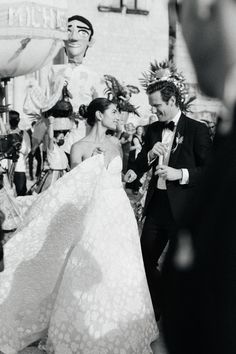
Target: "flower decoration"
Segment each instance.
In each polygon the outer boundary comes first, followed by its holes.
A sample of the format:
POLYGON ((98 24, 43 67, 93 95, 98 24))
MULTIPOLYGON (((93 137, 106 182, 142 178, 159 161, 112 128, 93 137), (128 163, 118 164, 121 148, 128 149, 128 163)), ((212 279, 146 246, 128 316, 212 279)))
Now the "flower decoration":
POLYGON ((107 87, 104 91, 104 93, 109 97, 107 98, 117 104, 119 111, 125 111, 131 113, 133 113, 139 116, 137 109, 140 107, 136 107, 129 102, 130 98, 131 98, 132 94, 137 94, 141 91, 136 86, 130 85, 122 85, 114 76, 108 75, 104 75, 104 77, 105 83, 107 87))
POLYGON ((195 96, 189 97, 189 92, 188 87, 185 81, 185 79, 182 73, 178 72, 174 64, 167 60, 163 61, 159 63, 156 60, 152 63, 151 61, 149 71, 142 73, 143 77, 139 79, 141 84, 146 91, 149 86, 157 82, 162 81, 172 82, 176 86, 180 93, 182 98, 182 105, 181 109, 186 112, 189 111, 189 107, 192 102, 196 98, 195 96))
POLYGON ((174 148, 172 148, 171 152, 173 153, 177 150, 178 146, 182 144, 184 139, 184 137, 180 135, 180 133, 178 132, 175 140, 175 144, 174 148))

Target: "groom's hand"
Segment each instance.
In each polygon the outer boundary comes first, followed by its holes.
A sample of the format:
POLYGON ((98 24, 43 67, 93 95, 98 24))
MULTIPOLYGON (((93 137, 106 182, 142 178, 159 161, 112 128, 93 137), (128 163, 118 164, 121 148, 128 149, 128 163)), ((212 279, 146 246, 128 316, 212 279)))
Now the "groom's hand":
POLYGON ((160 142, 157 142, 149 152, 149 159, 152 160, 156 158, 158 156, 164 155, 163 156, 167 153, 168 149, 168 144, 160 142))
POLYGON ((124 181, 127 183, 132 183, 137 177, 136 173, 132 170, 128 170, 124 177, 124 181))
POLYGON ((183 174, 182 169, 176 169, 169 166, 163 165, 158 165, 156 168, 155 175, 157 175, 165 180, 173 181, 177 180, 181 180, 183 176, 183 174))

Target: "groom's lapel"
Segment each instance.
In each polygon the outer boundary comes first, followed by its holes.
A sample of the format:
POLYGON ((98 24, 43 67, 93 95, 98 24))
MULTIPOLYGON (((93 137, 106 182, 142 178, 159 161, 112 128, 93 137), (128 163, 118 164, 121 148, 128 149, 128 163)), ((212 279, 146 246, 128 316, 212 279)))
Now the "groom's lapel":
MULTIPOLYGON (((157 142, 161 142, 162 140, 162 130, 163 132, 162 125, 158 122, 156 122, 155 126, 152 128, 154 128, 152 132, 152 148, 157 142)), ((159 159, 160 158, 156 158, 156 159, 153 164, 153 168, 155 169, 155 166, 158 165, 159 159)), ((152 175, 155 176, 153 177, 157 179, 157 176, 152 175)))
POLYGON ((162 140, 162 128, 160 123, 158 122, 157 121, 155 128, 155 130, 153 130, 152 145, 154 145, 158 142, 161 142, 162 140))
POLYGON ((171 166, 175 166, 177 160, 182 147, 182 143, 179 143, 177 147, 177 140, 180 139, 184 139, 184 134, 186 119, 184 115, 182 114, 181 113, 176 129, 172 146, 169 161, 169 165, 171 166))

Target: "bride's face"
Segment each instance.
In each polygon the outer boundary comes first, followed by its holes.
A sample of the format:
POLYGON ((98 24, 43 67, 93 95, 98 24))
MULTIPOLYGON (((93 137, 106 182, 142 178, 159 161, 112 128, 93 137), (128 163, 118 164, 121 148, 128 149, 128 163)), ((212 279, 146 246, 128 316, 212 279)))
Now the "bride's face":
POLYGON ((116 130, 118 122, 119 122, 119 113, 116 106, 112 103, 113 104, 110 104, 108 108, 104 111, 102 119, 102 124, 105 128, 113 130, 116 130))

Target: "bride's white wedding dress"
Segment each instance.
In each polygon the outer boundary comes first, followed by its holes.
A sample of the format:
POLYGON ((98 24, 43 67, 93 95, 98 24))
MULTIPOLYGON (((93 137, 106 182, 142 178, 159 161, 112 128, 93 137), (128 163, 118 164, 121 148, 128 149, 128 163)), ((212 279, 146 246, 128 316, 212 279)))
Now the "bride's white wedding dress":
POLYGON ((144 270, 136 221, 128 199, 122 186, 121 177, 122 162, 120 156, 115 157, 106 168, 103 155, 97 155, 86 160, 60 179, 50 188, 39 196, 25 214, 24 221, 19 230, 5 246, 5 271, 0 274, 0 350, 5 354, 15 354, 19 350, 48 333, 48 352, 58 354, 133 354, 151 354, 150 343, 156 339, 158 333, 144 270))

